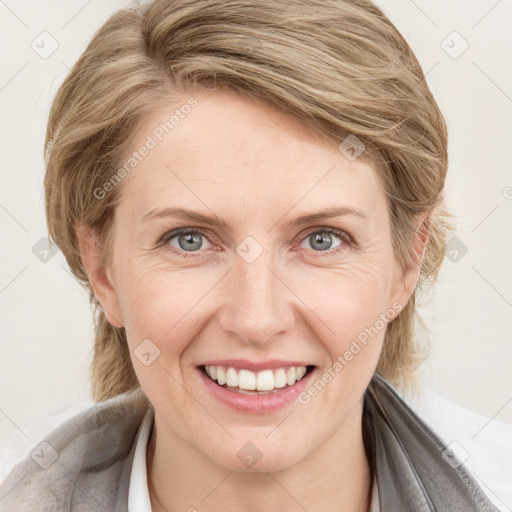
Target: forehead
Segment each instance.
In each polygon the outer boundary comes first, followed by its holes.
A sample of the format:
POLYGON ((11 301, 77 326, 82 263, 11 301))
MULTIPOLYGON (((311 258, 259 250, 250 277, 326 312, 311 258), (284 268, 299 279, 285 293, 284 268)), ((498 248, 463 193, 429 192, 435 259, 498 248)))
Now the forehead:
POLYGON ((129 196, 133 209, 143 210, 150 206, 164 207, 187 198, 204 207, 209 201, 214 204, 232 205, 243 202, 246 209, 253 204, 253 214, 270 203, 291 206, 299 200, 302 206, 310 205, 319 206, 327 202, 348 202, 370 211, 385 199, 377 175, 371 165, 360 160, 349 161, 334 144, 326 142, 305 125, 268 106, 229 92, 210 92, 198 91, 190 96, 183 96, 147 115, 132 138, 125 158, 126 162, 136 151, 138 160, 122 183, 124 196, 129 196), (141 151, 144 146, 150 149, 141 151))

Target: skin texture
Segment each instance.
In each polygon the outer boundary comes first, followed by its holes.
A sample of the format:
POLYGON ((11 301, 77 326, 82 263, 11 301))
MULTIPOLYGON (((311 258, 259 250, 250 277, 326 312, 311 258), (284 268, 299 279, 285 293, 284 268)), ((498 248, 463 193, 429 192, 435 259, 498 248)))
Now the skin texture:
MULTIPOLYGON (((104 269, 99 266, 99 251, 88 234, 80 234, 82 257, 92 285, 110 323, 126 329, 132 361, 141 386, 155 408, 155 425, 146 456, 154 510, 249 511, 365 511, 369 509, 371 481, 362 438, 362 398, 380 356, 385 329, 381 330, 307 405, 296 402, 276 413, 256 415, 235 412, 213 398, 200 379, 195 366, 212 359, 244 358, 256 362, 272 359, 300 359, 316 365, 316 380, 347 351, 358 334, 399 303, 403 308, 417 283, 419 266, 402 271, 394 258, 386 197, 373 168, 359 159, 350 162, 334 145, 327 144, 305 126, 272 109, 230 93, 196 91, 197 105, 121 182, 122 198, 115 215, 112 267, 104 269), (225 219, 227 227, 214 227, 178 218, 140 219, 155 208, 181 207, 225 219), (366 218, 350 215, 316 221, 302 226, 284 226, 289 220, 332 206, 348 206, 364 211, 366 218), (203 246, 191 252, 181 248, 178 237, 159 243, 161 236, 177 228, 204 228, 203 246), (320 251, 310 235, 332 227, 350 234, 355 243, 332 233, 332 247, 320 251), (134 349, 146 338, 160 349, 160 355, 147 367, 134 354, 134 349), (264 251, 250 264, 237 254, 237 246, 250 235, 264 251), (248 469, 236 455, 250 441, 263 455, 256 465, 248 469)), ((154 128, 187 100, 187 96, 149 115, 131 142, 131 152, 140 147, 154 128)), ((415 248, 421 255, 426 241, 418 238, 415 248)))

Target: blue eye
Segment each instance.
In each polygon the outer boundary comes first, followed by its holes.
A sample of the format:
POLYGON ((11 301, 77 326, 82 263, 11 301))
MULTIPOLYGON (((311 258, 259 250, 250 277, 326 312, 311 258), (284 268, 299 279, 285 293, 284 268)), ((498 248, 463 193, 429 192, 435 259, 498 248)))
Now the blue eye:
POLYGON ((174 249, 189 252, 195 252, 202 248, 204 240, 208 241, 203 232, 196 230, 190 230, 184 229, 184 230, 169 233, 165 238, 165 243, 170 245, 174 249), (176 241, 177 246, 170 243, 176 241))
POLYGON ((336 248, 342 245, 341 241, 333 247, 333 234, 335 238, 341 239, 341 235, 339 235, 332 230, 325 229, 312 232, 304 238, 302 242, 308 241, 312 247, 312 248, 316 250, 315 252, 320 251, 324 251, 336 248))
MULTIPOLYGON (((184 257, 193 256, 201 256, 201 249, 210 249, 216 247, 209 240, 204 230, 197 228, 192 229, 188 228, 183 228, 165 233, 161 238, 159 243, 172 252, 184 257), (210 245, 210 247, 205 247, 205 243, 210 245)), ((302 244, 307 241, 310 245, 311 251, 317 257, 325 253, 326 256, 337 253, 345 249, 345 246, 352 246, 353 242, 351 235, 341 230, 328 227, 326 228, 317 228, 311 230, 300 238, 301 248, 304 248, 302 244)))

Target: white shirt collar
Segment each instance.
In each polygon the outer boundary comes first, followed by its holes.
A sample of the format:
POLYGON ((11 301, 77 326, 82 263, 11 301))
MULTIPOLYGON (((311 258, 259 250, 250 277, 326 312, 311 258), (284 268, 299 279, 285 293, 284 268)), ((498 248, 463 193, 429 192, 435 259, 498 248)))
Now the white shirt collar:
MULTIPOLYGON (((151 503, 148 490, 147 479, 146 450, 149 436, 153 423, 154 418, 152 413, 149 409, 143 420, 139 429, 131 472, 129 485, 128 508, 128 512, 151 512, 151 503)), ((376 477, 374 479, 372 491, 371 512, 380 512, 376 477)))
POLYGON ((128 501, 128 512, 151 512, 151 503, 148 490, 147 479, 146 453, 148 440, 154 418, 151 410, 148 411, 143 420, 139 429, 130 477, 128 501))

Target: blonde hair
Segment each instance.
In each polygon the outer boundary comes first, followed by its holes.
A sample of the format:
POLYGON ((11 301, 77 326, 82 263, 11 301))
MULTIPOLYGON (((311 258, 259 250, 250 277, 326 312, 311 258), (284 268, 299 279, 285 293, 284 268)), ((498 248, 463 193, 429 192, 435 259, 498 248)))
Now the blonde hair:
MULTIPOLYGON (((361 157, 375 165, 388 197, 394 254, 404 269, 414 261, 412 242, 418 214, 430 214, 429 231, 418 288, 436 280, 444 255, 446 239, 450 226, 444 205, 443 188, 448 165, 446 124, 417 60, 406 41, 380 9, 367 0, 156 0, 147 5, 119 10, 101 26, 60 87, 52 104, 45 139, 46 174, 45 179, 46 209, 49 237, 62 251, 74 276, 88 289, 95 320, 94 352, 91 367, 91 394, 97 402, 138 387, 123 328, 110 326, 89 282, 81 259, 76 227, 87 226, 96 234, 104 266, 110 263, 113 215, 120 198, 122 183, 98 197, 97 190, 117 172, 131 138, 148 112, 197 88, 232 91, 266 103, 305 124, 337 147, 349 134, 365 145, 361 157)), ((388 324, 377 370, 398 388, 413 383, 416 370, 428 354, 428 347, 415 336, 416 291, 398 317, 388 324)))

